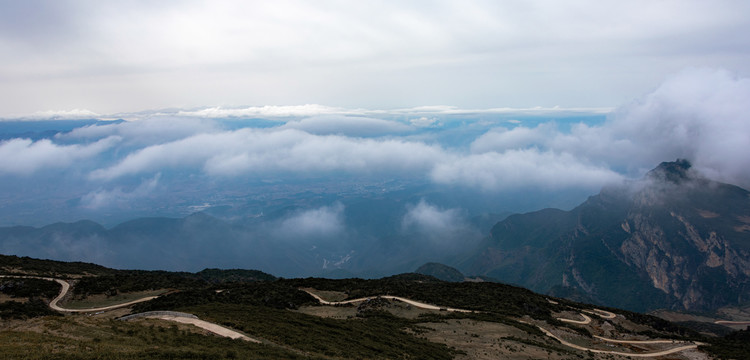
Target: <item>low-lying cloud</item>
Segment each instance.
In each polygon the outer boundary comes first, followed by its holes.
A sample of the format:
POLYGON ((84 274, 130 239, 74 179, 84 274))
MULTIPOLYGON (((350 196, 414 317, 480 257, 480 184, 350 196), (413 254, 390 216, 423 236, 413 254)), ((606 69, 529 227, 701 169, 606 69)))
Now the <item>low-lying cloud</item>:
POLYGON ((125 190, 118 186, 111 190, 99 189, 91 192, 83 196, 80 201, 80 206, 86 209, 96 210, 114 207, 125 208, 129 206, 131 202, 136 201, 151 194, 157 188, 161 174, 157 173, 154 177, 144 181, 134 189, 130 191, 125 190))
MULTIPOLYGON (((750 183, 750 153, 744 150, 750 142, 750 82, 722 70, 692 69, 670 78, 654 91, 612 112, 605 121, 564 123, 551 120, 527 122, 530 111, 512 113, 512 121, 499 109, 473 111, 441 106, 393 110, 351 110, 311 105, 296 107, 263 107, 236 109, 213 108, 183 112, 182 117, 161 115, 134 121, 89 125, 42 140, 14 138, 0 142, 0 176, 48 176, 51 182, 57 178, 43 171, 54 168, 86 188, 84 206, 93 208, 117 198, 124 198, 135 180, 178 172, 184 183, 193 179, 273 179, 277 181, 327 178, 341 176, 418 179, 434 183, 492 192, 538 187, 548 189, 585 188, 593 191, 605 184, 625 178, 638 178, 660 162, 683 158, 693 161, 695 167, 714 178, 748 187, 750 183), (245 116, 275 114, 271 122, 258 128, 245 116)), ((560 109, 555 118, 564 119, 571 109, 560 109)), ((539 109, 539 113, 552 114, 551 109, 539 109)))
POLYGON ((431 171, 431 179, 437 183, 475 187, 488 191, 496 191, 517 188, 528 188, 539 187, 547 189, 562 189, 572 187, 596 188, 608 183, 623 179, 621 175, 609 169, 588 164, 570 154, 548 151, 542 152, 534 148, 521 150, 508 150, 501 153, 495 152, 489 152, 458 157, 453 161, 440 163, 431 171))
POLYGON ((397 140, 384 140, 364 139, 335 135, 324 136, 310 134, 304 131, 284 129, 242 129, 234 131, 197 135, 169 143, 150 146, 132 153, 113 166, 91 172, 92 179, 111 180, 123 176, 167 169, 191 168, 213 176, 220 176, 294 174, 310 174, 342 171, 363 174, 424 172, 444 154, 441 148, 420 143, 397 140))
POLYGON ((58 145, 48 139, 42 139, 37 141, 21 138, 16 138, 0 142, 0 174, 29 175, 39 170, 52 168, 59 169, 69 166, 75 162, 94 157, 118 143, 121 139, 115 136, 111 136, 89 144, 58 145))
POLYGON ((293 214, 282 221, 276 232, 279 235, 283 235, 286 239, 298 241, 302 239, 332 237, 343 233, 345 229, 344 220, 344 206, 340 203, 336 203, 330 206, 323 206, 318 208, 301 211, 293 214))
POLYGON ((441 209, 434 205, 427 203, 423 198, 418 204, 407 206, 407 211, 402 220, 402 227, 407 230, 414 230, 428 234, 444 234, 453 232, 465 226, 464 220, 459 209, 441 209))
POLYGON ((280 128, 285 129, 298 129, 312 134, 325 135, 341 135, 359 137, 378 136, 390 134, 397 134, 410 131, 412 128, 402 123, 394 121, 366 117, 329 115, 325 116, 312 117, 288 122, 280 128))

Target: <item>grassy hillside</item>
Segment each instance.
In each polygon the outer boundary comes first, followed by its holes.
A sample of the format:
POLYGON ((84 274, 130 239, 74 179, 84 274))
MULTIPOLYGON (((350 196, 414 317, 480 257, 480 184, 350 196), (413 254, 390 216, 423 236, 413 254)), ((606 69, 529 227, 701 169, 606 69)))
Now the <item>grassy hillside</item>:
MULTIPOLYGON (((578 319, 593 306, 540 295, 519 287, 495 283, 446 282, 422 274, 405 274, 374 280, 353 279, 337 280, 315 278, 299 279, 277 279, 261 272, 233 270, 213 270, 196 273, 175 273, 156 271, 124 271, 101 268, 94 265, 51 262, 43 260, 3 257, 4 261, 13 263, 15 272, 47 274, 52 273, 72 279, 74 298, 109 297, 151 289, 164 289, 165 294, 153 300, 121 309, 84 314, 59 314, 45 305, 61 289, 58 283, 37 279, 1 278, 0 325, 0 358, 51 359, 335 359, 483 359, 500 358, 599 359, 622 358, 615 355, 590 353, 572 348, 546 335, 541 329, 547 329, 578 345, 610 351, 613 347, 596 339, 593 335, 631 339, 673 339, 678 342, 699 340, 708 344, 703 349, 722 358, 737 358, 738 354, 746 354, 745 332, 733 333, 724 338, 708 338, 691 330, 652 316, 609 308, 597 308, 615 313, 611 319, 590 314, 591 324, 573 324, 559 319, 578 319), (196 315, 201 319, 235 330, 261 342, 255 343, 218 337, 194 326, 157 319, 141 318, 125 321, 116 320, 123 315, 155 310, 172 310, 196 315), (403 302, 379 298, 348 305, 324 306, 301 288, 314 291, 321 296, 340 300, 382 295, 394 295, 444 307, 474 310, 473 314, 421 309, 403 302), (95 276, 87 270, 99 269, 95 276), (59 269, 71 269, 69 274, 59 269)), ((658 351, 677 345, 632 346, 615 345, 623 351, 658 351)), ((681 353, 673 353, 670 359, 688 359, 681 353)))

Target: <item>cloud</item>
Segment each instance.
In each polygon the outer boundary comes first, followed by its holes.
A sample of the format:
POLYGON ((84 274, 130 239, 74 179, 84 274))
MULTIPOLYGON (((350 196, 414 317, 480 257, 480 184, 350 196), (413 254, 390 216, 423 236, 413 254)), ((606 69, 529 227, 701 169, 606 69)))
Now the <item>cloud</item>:
POLYGON ((363 117, 341 116, 328 115, 306 118, 300 120, 290 121, 281 127, 283 129, 298 129, 309 133, 323 135, 334 134, 350 136, 378 136, 382 135, 403 133, 412 130, 412 128, 404 124, 394 121, 363 117))
POLYGON ((493 151, 498 152, 514 149, 521 149, 538 146, 545 143, 549 139, 558 135, 559 132, 553 123, 543 123, 534 128, 519 126, 512 129, 500 128, 494 128, 480 136, 471 143, 470 148, 473 153, 481 153, 493 151))
MULTIPOLYGON (((661 162, 682 158, 690 159, 697 168, 717 179, 746 186, 750 185, 750 156, 743 150, 750 142, 750 101, 750 79, 733 77, 728 71, 702 68, 686 70, 668 79, 658 88, 642 97, 617 109, 604 123, 599 125, 575 124, 567 131, 562 131, 553 123, 545 123, 532 128, 521 126, 511 129, 495 128, 478 137, 471 145, 472 156, 467 163, 448 168, 466 172, 475 163, 515 164, 511 168, 532 170, 513 159, 536 165, 528 179, 542 180, 535 174, 543 174, 556 167, 550 163, 559 162, 596 179, 612 178, 606 170, 611 169, 630 177, 638 177, 661 162)), ((502 173, 526 172, 503 167, 491 172, 477 164, 476 169, 487 180, 477 182, 485 185, 502 182, 493 180, 502 173)), ((437 168, 433 174, 434 178, 450 182, 462 177, 437 168)), ((564 183, 576 180, 575 176, 566 176, 556 182, 564 183)))
POLYGON ((83 109, 74 109, 72 110, 57 110, 40 111, 35 113, 28 117, 28 119, 52 119, 56 120, 61 119, 88 119, 97 118, 101 116, 101 115, 89 110, 83 109))
POLYGON ((363 139, 332 135, 326 136, 315 135, 297 130, 277 130, 242 129, 234 131, 197 135, 164 144, 149 146, 132 153, 113 166, 92 172, 91 178, 109 180, 124 176, 170 168, 196 168, 210 175, 219 176, 286 174, 317 174, 340 171, 363 174, 412 174, 426 171, 444 154, 441 148, 420 143, 397 140, 385 140, 363 139))
POLYGON ((302 211, 294 214, 282 221, 276 232, 291 240, 303 238, 324 237, 331 237, 342 233, 345 229, 344 222, 344 206, 340 203, 336 203, 330 206, 324 206, 319 208, 302 211))
POLYGON ((750 142, 750 91, 750 79, 733 77, 728 71, 709 69, 689 69, 666 81, 653 92, 638 100, 621 108, 614 116, 612 123, 607 125, 610 139, 631 142, 636 148, 649 149, 642 157, 654 162, 679 158, 686 158, 694 162, 696 167, 728 181, 750 185, 750 154, 745 150, 750 142))
MULTIPOLYGON (((395 107, 460 102, 463 107, 512 104, 517 107, 603 105, 618 103, 687 63, 733 67, 746 73, 748 38, 736 35, 749 32, 748 5, 741 1, 720 1, 709 5, 702 1, 629 1, 614 5, 582 0, 567 4, 544 1, 510 2, 477 1, 425 3, 382 2, 360 3, 286 1, 279 4, 224 0, 180 3, 64 1, 61 5, 45 1, 6 2, 0 15, 0 79, 0 94, 7 101, 3 110, 15 113, 74 105, 112 114, 120 109, 162 108, 176 105, 241 104, 251 98, 255 104, 348 104, 352 107, 383 106, 395 107)), ((218 112, 203 115, 222 117, 218 112)))
POLYGON ((410 123, 414 126, 423 128, 427 127, 431 127, 435 126, 438 122, 437 118, 432 117, 428 117, 422 116, 422 117, 409 120, 410 123))
POLYGON ((163 116, 161 117, 150 117, 135 121, 127 121, 103 125, 97 124, 76 128, 69 132, 56 134, 56 139, 68 141, 85 141, 89 139, 97 139, 112 136, 120 136, 124 142, 130 145, 151 145, 169 142, 198 134, 218 132, 221 127, 214 121, 207 119, 183 118, 163 116))
POLYGON ((402 228, 409 229, 428 234, 442 234, 451 233, 465 226, 462 216, 461 211, 457 209, 441 209, 421 199, 418 204, 407 206, 407 211, 402 220, 402 228))
POLYGON ((623 179, 621 175, 605 167, 599 167, 588 164, 570 154, 547 151, 542 151, 533 148, 520 150, 509 150, 501 153, 495 152, 489 152, 478 154, 471 154, 438 164, 430 173, 431 179, 440 184, 458 185, 468 187, 477 187, 486 191, 498 191, 516 188, 528 188, 541 187, 547 189, 562 189, 572 187, 598 188, 605 184, 623 179))
POLYGON ((750 157, 743 150, 750 141, 750 81, 721 70, 693 69, 676 75, 648 94, 619 108, 603 122, 574 123, 559 116, 524 117, 520 124, 508 125, 506 114, 474 116, 440 114, 461 110, 453 107, 431 107, 390 110, 365 110, 369 115, 322 115, 277 119, 279 126, 267 128, 238 128, 244 121, 206 118, 168 115, 146 117, 141 120, 81 127, 45 140, 13 139, 0 142, 0 175, 31 175, 46 169, 58 169, 79 187, 71 198, 86 195, 86 206, 94 207, 126 197, 131 187, 122 185, 161 173, 165 175, 161 182, 174 181, 174 172, 179 172, 184 185, 199 179, 218 180, 305 180, 355 176, 365 179, 411 179, 490 192, 497 192, 538 187, 551 190, 580 189, 595 191, 602 185, 625 178, 638 178, 662 161, 684 158, 691 160, 696 168, 719 180, 750 187, 750 157), (410 118, 423 126, 435 119, 446 126, 422 129, 411 123, 410 118))
POLYGON ((177 113, 178 116, 185 116, 211 118, 225 118, 272 117, 302 117, 307 116, 356 114, 360 113, 355 110, 325 106, 316 104, 306 104, 304 105, 280 106, 269 106, 247 107, 234 108, 214 107, 197 110, 182 110, 177 113))
POLYGON ((48 139, 34 141, 27 139, 16 138, 0 142, 0 174, 29 175, 40 170, 52 168, 64 168, 77 161, 93 158, 104 151, 116 145, 121 139, 115 136, 111 136, 89 144, 59 145, 48 139))
POLYGON ((130 203, 150 194, 157 188, 161 175, 159 172, 153 178, 145 180, 141 184, 131 191, 124 191, 121 187, 117 187, 112 190, 106 190, 100 189, 89 193, 83 196, 80 201, 80 206, 83 208, 96 210, 114 206, 121 207, 126 206, 130 203))
POLYGON ((410 204, 405 207, 407 211, 401 221, 401 231, 412 244, 417 244, 420 254, 429 257, 439 253, 461 253, 468 247, 475 245, 483 236, 482 232, 469 225, 466 219, 466 212, 457 208, 444 209, 429 203, 422 198, 417 204, 410 204))

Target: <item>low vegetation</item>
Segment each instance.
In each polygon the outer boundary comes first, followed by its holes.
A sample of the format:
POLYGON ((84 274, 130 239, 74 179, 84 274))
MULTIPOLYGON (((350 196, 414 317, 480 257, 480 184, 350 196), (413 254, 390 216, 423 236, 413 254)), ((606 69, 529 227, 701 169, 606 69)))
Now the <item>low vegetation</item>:
POLYGON ((740 330, 723 337, 707 339, 711 346, 701 346, 701 349, 707 352, 713 356, 720 359, 746 359, 750 357, 750 326, 744 330, 740 330))
POLYGON ((491 312, 499 315, 516 316, 520 314, 526 314, 536 319, 545 320, 552 320, 551 311, 562 310, 562 306, 549 303, 546 298, 523 288, 497 283, 480 283, 468 282, 456 283, 444 282, 430 276, 415 274, 404 274, 375 280, 351 279, 335 280, 315 278, 280 280, 279 282, 289 284, 294 287, 304 288, 308 287, 322 290, 341 291, 347 293, 349 299, 380 295, 394 295, 448 307, 491 312))
POLYGON ((433 343, 410 334, 405 329, 416 326, 416 322, 394 316, 386 312, 378 311, 370 311, 355 319, 339 320, 319 317, 286 310, 263 307, 220 303, 210 303, 197 306, 182 308, 177 310, 195 314, 201 317, 264 339, 308 353, 320 354, 328 357, 354 359, 364 358, 375 359, 451 359, 454 353, 444 345, 433 343))
POLYGON ((47 299, 51 299, 58 295, 61 288, 60 284, 53 281, 31 278, 0 278, 0 293, 7 295, 13 298, 29 298, 38 297, 47 299))
POLYGON ((33 298, 25 302, 12 301, 0 302, 0 319, 6 320, 11 319, 26 319, 43 316, 60 315, 60 314, 50 309, 46 302, 38 298, 33 298))
MULTIPOLYGON (((77 297, 90 300, 109 299, 112 295, 129 296, 158 289, 170 289, 168 293, 156 299, 132 306, 132 312, 171 310, 190 313, 262 340, 261 344, 210 336, 195 327, 145 319, 130 321, 115 321, 112 315, 86 316, 75 315, 63 316, 49 309, 48 302, 60 292, 60 285, 51 281, 26 278, 0 278, 0 292, 10 301, 0 302, 2 357, 33 359, 224 359, 244 358, 265 359, 342 359, 347 358, 398 359, 450 359, 462 354, 460 343, 454 343, 459 349, 427 340, 431 324, 449 324, 470 322, 474 324, 502 324, 513 331, 487 344, 497 351, 521 355, 527 348, 563 359, 580 358, 587 354, 564 347, 548 337, 531 323, 541 324, 566 333, 584 342, 591 341, 594 328, 562 322, 556 319, 559 314, 592 307, 558 298, 554 301, 522 288, 496 283, 448 283, 426 275, 406 274, 374 280, 353 279, 333 280, 316 278, 298 279, 278 279, 257 271, 211 269, 196 273, 175 273, 159 271, 120 271, 84 264, 78 270, 73 289, 77 297), (319 302, 301 288, 335 292, 349 299, 380 295, 393 295, 447 307, 478 310, 473 313, 427 311, 407 317, 395 316, 388 301, 373 301, 339 318, 319 316, 292 310, 317 306, 319 302), (100 271, 95 277, 89 270, 100 271)), ((622 321, 612 321, 612 328, 621 334, 700 341, 708 344, 700 348, 719 359, 740 359, 750 354, 750 330, 734 332, 724 337, 706 338, 695 331, 652 316, 616 309, 602 308, 618 313, 622 321)), ((49 275, 76 266, 65 263, 1 256, 0 262, 15 264, 14 270, 49 275)), ((479 336, 470 331, 460 341, 477 344, 479 336)), ((396 306, 401 311, 409 311, 411 305, 401 303, 396 306)))
POLYGON ((82 360, 105 359, 117 360, 156 359, 322 359, 312 355, 303 355, 296 352, 278 347, 206 335, 183 329, 175 325, 160 326, 148 321, 136 322, 126 322, 115 320, 89 320, 79 317, 61 317, 57 318, 46 318, 39 331, 27 331, 5 330, 0 337, 0 358, 15 359, 78 359, 82 360))

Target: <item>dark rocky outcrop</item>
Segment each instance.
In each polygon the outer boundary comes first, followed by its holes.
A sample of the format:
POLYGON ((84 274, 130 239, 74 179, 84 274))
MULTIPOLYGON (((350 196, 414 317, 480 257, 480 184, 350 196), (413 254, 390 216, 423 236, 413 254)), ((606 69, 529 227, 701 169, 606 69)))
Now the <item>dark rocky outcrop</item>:
POLYGON ((495 225, 482 250, 461 267, 468 271, 494 277, 502 281, 519 284, 538 291, 574 297, 612 306, 641 311, 659 308, 687 310, 709 310, 750 301, 750 193, 739 187, 710 180, 693 171, 688 160, 661 163, 645 176, 643 180, 606 188, 571 211, 548 209, 526 214, 511 216, 495 225))

